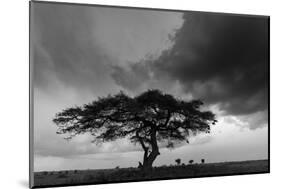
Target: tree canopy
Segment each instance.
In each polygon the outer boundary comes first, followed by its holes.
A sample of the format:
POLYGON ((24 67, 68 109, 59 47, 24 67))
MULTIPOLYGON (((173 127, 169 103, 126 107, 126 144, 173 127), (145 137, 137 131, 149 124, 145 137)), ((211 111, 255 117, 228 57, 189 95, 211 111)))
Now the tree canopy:
POLYGON ((215 115, 209 111, 201 111, 200 108, 204 103, 199 100, 186 101, 178 99, 169 94, 165 94, 158 90, 149 90, 135 97, 130 97, 122 92, 115 95, 109 95, 87 104, 66 109, 61 112, 57 113, 53 120, 58 127, 57 134, 68 134, 68 139, 84 133, 90 133, 93 137, 93 142, 97 143, 111 141, 121 138, 128 138, 132 143, 140 144, 144 151, 143 163, 143 167, 147 168, 151 168, 153 162, 159 154, 158 142, 167 142, 167 147, 173 147, 175 142, 188 141, 188 136, 202 132, 210 133, 210 125, 216 123, 215 115))

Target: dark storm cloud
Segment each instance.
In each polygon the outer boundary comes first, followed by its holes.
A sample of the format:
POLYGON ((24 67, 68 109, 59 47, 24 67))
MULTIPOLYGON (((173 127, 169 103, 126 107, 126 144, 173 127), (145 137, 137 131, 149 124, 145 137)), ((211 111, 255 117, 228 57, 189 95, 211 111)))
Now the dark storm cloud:
POLYGON ((184 91, 192 94, 194 98, 200 98, 209 104, 219 104, 222 109, 231 114, 248 114, 267 109, 268 97, 267 93, 268 87, 268 20, 264 17, 249 17, 245 16, 199 13, 187 13, 183 15, 184 22, 182 27, 178 30, 173 38, 174 46, 168 50, 162 52, 162 55, 151 64, 149 66, 153 72, 156 79, 167 78, 171 80, 179 81, 184 91))
POLYGON ((78 88, 84 88, 92 90, 94 86, 101 87, 104 82, 109 78, 104 77, 109 71, 108 63, 112 61, 99 44, 94 35, 93 30, 95 26, 94 19, 93 21, 94 12, 91 8, 83 6, 60 5, 35 3, 32 8, 33 20, 32 37, 34 64, 35 86, 44 89, 54 84, 50 79, 57 80, 66 86, 74 86, 78 88))

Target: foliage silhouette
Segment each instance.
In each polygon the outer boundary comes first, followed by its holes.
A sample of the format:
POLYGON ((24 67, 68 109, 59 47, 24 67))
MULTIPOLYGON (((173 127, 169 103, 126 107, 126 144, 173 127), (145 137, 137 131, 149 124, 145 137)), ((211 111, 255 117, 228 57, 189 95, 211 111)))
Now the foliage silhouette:
POLYGON ((181 161, 181 159, 179 158, 174 161, 178 164, 176 165, 180 165, 181 161))
POLYGON ((86 133, 92 133, 94 140, 92 141, 96 143, 112 141, 121 138, 127 138, 132 142, 136 144, 140 144, 144 151, 142 167, 143 170, 151 170, 153 162, 160 153, 159 151, 158 142, 167 142, 167 148, 173 148, 175 143, 185 141, 188 143, 188 137, 192 134, 194 135, 203 132, 210 133, 210 125, 216 123, 215 116, 211 111, 200 111, 200 107, 204 104, 199 100, 186 101, 174 98, 173 95, 165 94, 158 90, 149 90, 137 96, 132 98, 121 92, 115 95, 109 95, 92 102, 79 107, 78 106, 66 109, 61 112, 57 113, 53 121, 58 127, 57 134, 68 134, 66 139, 70 139, 75 136, 86 133))

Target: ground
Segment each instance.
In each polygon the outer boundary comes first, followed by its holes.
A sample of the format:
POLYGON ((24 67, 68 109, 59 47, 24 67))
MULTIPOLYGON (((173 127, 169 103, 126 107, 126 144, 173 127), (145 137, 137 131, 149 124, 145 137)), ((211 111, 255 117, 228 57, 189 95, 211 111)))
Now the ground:
POLYGON ((197 164, 181 165, 168 166, 154 167, 151 174, 145 174, 141 172, 138 168, 121 168, 98 170, 70 170, 66 171, 40 172, 35 172, 34 179, 34 183, 36 187, 60 185, 92 184, 108 183, 113 182, 126 182, 133 181, 150 180, 184 178, 189 178, 210 176, 227 175, 243 174, 254 173, 265 173, 269 172, 269 165, 268 160, 256 160, 254 161, 228 162, 220 163, 197 164))

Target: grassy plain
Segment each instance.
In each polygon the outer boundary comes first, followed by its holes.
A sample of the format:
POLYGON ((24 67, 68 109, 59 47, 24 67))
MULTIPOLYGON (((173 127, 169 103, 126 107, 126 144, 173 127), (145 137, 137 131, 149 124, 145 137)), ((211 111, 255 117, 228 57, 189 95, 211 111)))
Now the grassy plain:
POLYGON ((269 165, 268 160, 255 160, 253 161, 229 162, 216 163, 196 164, 168 166, 154 167, 150 174, 145 174, 137 168, 119 168, 113 169, 91 170, 66 170, 62 171, 42 172, 35 172, 34 177, 34 184, 36 187, 53 186, 71 185, 84 184, 98 184, 105 183, 139 181, 149 180, 168 179, 185 178, 204 177, 208 176, 229 175, 243 174, 254 173, 265 173, 269 172, 269 165))

